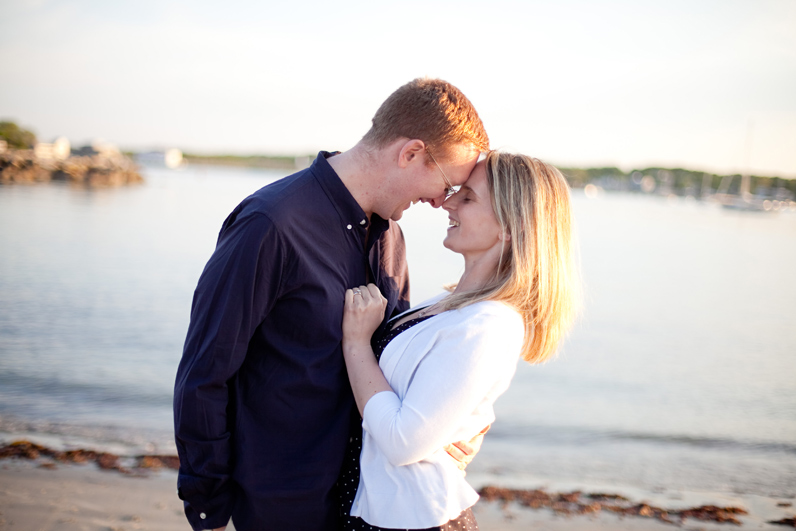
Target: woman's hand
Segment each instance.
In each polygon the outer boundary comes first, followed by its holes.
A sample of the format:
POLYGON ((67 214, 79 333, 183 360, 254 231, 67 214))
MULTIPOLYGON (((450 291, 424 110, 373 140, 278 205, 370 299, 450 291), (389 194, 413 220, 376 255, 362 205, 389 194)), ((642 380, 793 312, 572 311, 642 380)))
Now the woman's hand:
POLYGON ((372 396, 382 391, 392 391, 381 370, 371 348, 371 337, 382 321, 387 303, 376 285, 371 284, 347 290, 345 296, 345 303, 343 319, 343 354, 353 393, 360 415, 364 415, 364 407, 372 396))
POLYGON ((370 345, 371 337, 382 321, 388 300, 384 298, 375 284, 371 283, 365 286, 346 290, 343 320, 343 342, 347 345, 370 345))

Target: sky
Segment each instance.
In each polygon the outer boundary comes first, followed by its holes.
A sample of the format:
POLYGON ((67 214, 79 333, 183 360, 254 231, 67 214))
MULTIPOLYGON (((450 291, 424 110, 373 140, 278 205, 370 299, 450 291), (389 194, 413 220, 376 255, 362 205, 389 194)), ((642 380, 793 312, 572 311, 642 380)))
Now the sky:
POLYGON ((65 135, 76 146, 98 138, 130 150, 176 147, 192 153, 303 154, 350 148, 366 133, 375 110, 391 92, 414 77, 440 77, 459 87, 475 104, 495 148, 525 153, 562 166, 681 167, 722 173, 747 172, 796 178, 796 0, 520 1, 362 1, 222 2, 166 0, 0 0, 0 120, 11 120, 34 131, 41 141, 65 135))

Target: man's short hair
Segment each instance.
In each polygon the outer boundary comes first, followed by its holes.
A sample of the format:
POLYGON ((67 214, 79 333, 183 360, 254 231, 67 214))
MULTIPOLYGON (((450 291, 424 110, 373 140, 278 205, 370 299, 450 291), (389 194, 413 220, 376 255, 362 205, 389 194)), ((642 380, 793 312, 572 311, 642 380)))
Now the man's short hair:
POLYGON ((402 137, 421 140, 433 151, 441 157, 447 156, 450 148, 458 144, 471 145, 483 152, 489 151, 489 140, 481 120, 473 105, 461 91, 449 83, 438 79, 418 78, 400 87, 380 106, 372 120, 372 127, 363 138, 365 142, 376 147, 383 147, 402 137))

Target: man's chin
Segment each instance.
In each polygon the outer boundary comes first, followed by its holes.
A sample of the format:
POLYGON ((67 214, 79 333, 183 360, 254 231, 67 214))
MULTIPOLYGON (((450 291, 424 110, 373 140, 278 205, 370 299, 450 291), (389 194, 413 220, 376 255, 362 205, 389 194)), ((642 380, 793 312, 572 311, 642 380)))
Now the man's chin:
POLYGON ((412 202, 408 203, 404 206, 404 207, 393 212, 391 218, 393 221, 397 221, 401 219, 402 218, 405 211, 409 209, 409 208, 413 203, 412 202))

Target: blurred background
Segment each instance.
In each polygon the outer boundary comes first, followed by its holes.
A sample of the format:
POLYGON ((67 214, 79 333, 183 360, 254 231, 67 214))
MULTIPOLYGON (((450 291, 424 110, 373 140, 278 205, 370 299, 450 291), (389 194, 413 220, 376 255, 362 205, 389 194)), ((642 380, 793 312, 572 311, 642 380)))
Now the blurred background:
MULTIPOLYGON (((775 497, 796 495, 796 210, 796 3, 791 1, 549 2, 359 2, 225 3, 162 1, 119 2, 33 0, 0 4, 0 111, 3 178, 0 182, 0 440, 27 438, 56 446, 100 447, 121 453, 172 452, 171 395, 194 288, 225 215, 247 194, 308 164, 319 150, 345 150, 360 140, 379 104, 397 87, 418 76, 440 77, 457 85, 477 106, 495 148, 524 152, 561 166, 572 184, 583 278, 584 308, 558 359, 539 367, 521 366, 511 390, 497 403, 497 420, 468 475, 473 481, 532 487, 555 481, 657 489, 744 493, 775 497)), ((420 204, 400 222, 408 240, 414 303, 432 295, 461 273, 462 263, 440 245, 447 225, 445 214, 420 204)))
POLYGON ((377 2, 228 2, 153 0, 126 2, 27 0, 0 5, 0 115, 34 130, 43 142, 64 135, 75 144, 99 137, 131 150, 171 147, 200 152, 294 154, 351 146, 363 135, 376 108, 397 86, 424 74, 452 81, 473 101, 489 130, 493 147, 515 149, 564 166, 681 167, 718 172, 748 172, 796 177, 796 7, 792 1, 645 1, 477 2, 411 1, 389 4, 377 2), (753 141, 746 147, 750 120, 753 141))

